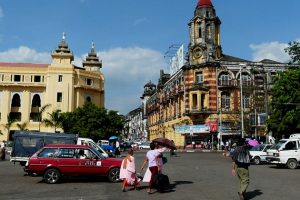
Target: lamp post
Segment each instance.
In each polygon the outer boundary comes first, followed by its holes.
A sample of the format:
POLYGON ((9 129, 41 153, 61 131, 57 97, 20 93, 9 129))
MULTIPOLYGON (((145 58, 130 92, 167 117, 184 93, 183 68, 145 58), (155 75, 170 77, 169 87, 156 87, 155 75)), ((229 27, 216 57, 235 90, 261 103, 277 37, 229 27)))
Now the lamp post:
POLYGON ((240 102, 241 118, 241 137, 244 138, 244 123, 243 110, 244 106, 243 97, 243 89, 242 74, 242 69, 245 68, 246 65, 244 64, 239 64, 240 70, 240 102))

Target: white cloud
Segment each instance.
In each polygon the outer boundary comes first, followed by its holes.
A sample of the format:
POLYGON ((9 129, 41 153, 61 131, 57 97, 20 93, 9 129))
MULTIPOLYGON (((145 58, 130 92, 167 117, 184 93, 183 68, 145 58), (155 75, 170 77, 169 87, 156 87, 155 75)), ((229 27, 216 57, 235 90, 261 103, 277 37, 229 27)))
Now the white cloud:
POLYGON ((0 52, 0 60, 3 62, 23 62, 42 63, 50 63, 51 61, 51 56, 49 53, 45 52, 38 52, 35 50, 25 46, 19 46, 21 47, 17 48, 10 49, 4 52, 0 52))
MULTIPOLYGON (((137 47, 133 47, 129 48, 117 48, 104 51, 99 51, 97 54, 102 61, 103 65, 101 71, 103 72, 105 79, 105 103, 106 108, 119 111, 121 114, 125 114, 141 105, 141 97, 143 93, 144 85, 150 81, 153 83, 157 84, 160 70, 166 67, 163 56, 161 53, 154 50, 137 47)), ((9 50, 4 52, 0 52, 0 62, 21 62, 44 63, 51 63, 51 57, 50 53, 38 52, 36 50, 21 46, 21 47, 9 50)), ((87 55, 85 54, 80 57, 75 56, 74 64, 78 66, 82 66, 82 59, 87 55)), ((165 73, 170 73, 166 70, 165 68, 165 73)))
POLYGON ((273 42, 257 44, 251 44, 250 47, 252 51, 252 56, 254 61, 260 61, 264 59, 269 59, 280 62, 286 62, 290 59, 289 55, 283 50, 289 45, 286 43, 280 43, 276 41, 273 42))
POLYGON ((146 18, 138 18, 140 19, 136 19, 133 24, 135 26, 137 26, 143 23, 149 22, 148 21, 148 19, 146 18))
MULTIPOLYGON (((117 48, 106 51, 97 52, 103 64, 101 71, 105 74, 106 92, 106 108, 117 110, 126 115, 130 110, 137 108, 141 103, 140 98, 143 92, 143 86, 151 80, 153 83, 157 83, 159 76, 159 71, 166 66, 162 53, 153 50, 137 47, 130 48, 117 48)), ((169 72, 165 70, 165 74, 169 72)))

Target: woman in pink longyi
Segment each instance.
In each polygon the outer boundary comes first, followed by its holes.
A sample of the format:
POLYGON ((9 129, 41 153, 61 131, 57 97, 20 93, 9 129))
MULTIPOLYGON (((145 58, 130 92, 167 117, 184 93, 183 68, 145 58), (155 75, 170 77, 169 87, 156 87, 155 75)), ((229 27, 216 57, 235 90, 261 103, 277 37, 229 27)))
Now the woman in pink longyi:
POLYGON ((139 186, 140 180, 137 176, 136 174, 135 165, 135 159, 133 156, 133 151, 131 148, 128 152, 127 156, 123 159, 121 166, 120 173, 120 179, 123 179, 123 184, 122 191, 125 192, 126 190, 126 186, 134 186, 134 188, 137 188, 139 186))

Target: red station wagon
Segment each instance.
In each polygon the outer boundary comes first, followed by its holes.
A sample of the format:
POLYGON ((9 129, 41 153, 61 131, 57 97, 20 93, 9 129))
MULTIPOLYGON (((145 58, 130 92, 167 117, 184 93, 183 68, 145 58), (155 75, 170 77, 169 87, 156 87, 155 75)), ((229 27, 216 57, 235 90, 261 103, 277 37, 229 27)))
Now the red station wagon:
POLYGON ((31 174, 41 175, 46 183, 52 184, 56 183, 60 180, 62 176, 66 175, 71 176, 86 176, 90 175, 101 176, 107 176, 110 182, 119 182, 119 174, 122 160, 114 158, 105 158, 94 148, 90 146, 81 145, 59 144, 51 144, 44 147, 31 156, 26 164, 25 171, 31 174))

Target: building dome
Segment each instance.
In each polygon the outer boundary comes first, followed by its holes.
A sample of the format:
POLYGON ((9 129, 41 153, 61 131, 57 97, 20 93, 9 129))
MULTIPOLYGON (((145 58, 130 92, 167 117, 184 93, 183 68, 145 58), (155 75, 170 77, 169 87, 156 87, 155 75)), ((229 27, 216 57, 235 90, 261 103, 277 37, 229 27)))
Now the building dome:
POLYGON ((211 0, 198 0, 197 8, 198 7, 213 7, 211 0))
POLYGON ((144 88, 148 87, 149 88, 156 87, 156 85, 150 81, 148 83, 144 85, 144 88))

